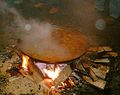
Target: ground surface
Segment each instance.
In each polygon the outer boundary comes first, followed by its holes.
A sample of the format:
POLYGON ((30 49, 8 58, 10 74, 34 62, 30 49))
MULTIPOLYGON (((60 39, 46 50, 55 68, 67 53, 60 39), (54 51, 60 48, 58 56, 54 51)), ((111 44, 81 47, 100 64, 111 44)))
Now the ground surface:
MULTIPOLYGON (((115 51, 119 52, 120 50, 120 37, 119 39, 120 31, 120 22, 119 18, 114 24, 110 25, 106 24, 106 25, 105 29, 101 30, 97 29, 95 25, 96 25, 96 21, 100 19, 106 19, 106 13, 102 13, 95 9, 95 0, 62 0, 60 4, 55 3, 58 8, 58 12, 54 14, 49 13, 49 11, 51 8, 52 7, 51 4, 41 7, 42 6, 37 3, 33 3, 32 0, 23 0, 25 1, 19 4, 17 2, 16 4, 10 3, 8 4, 12 6, 10 7, 15 7, 19 14, 24 18, 28 20, 35 19, 39 21, 45 21, 50 22, 56 25, 63 27, 68 27, 74 29, 80 30, 81 32, 87 36, 91 46, 102 45, 107 45, 112 47, 115 51)), ((17 41, 13 41, 18 39, 21 34, 22 36, 21 32, 18 31, 20 30, 12 27, 16 27, 15 26, 13 22, 16 17, 12 14, 8 12, 4 11, 5 12, 0 12, 0 51, 1 51, 9 45, 15 45, 17 41)), ((108 85, 105 90, 105 91, 97 91, 101 94, 99 95, 119 95, 120 87, 120 69, 118 64, 115 68, 113 63, 112 66, 111 72, 108 78, 108 85)), ((83 90, 83 95, 97 95, 99 94, 95 92, 96 90, 86 88, 86 89, 83 90)), ((0 4, 0 8, 2 6, 1 11, 4 6, 0 4)))

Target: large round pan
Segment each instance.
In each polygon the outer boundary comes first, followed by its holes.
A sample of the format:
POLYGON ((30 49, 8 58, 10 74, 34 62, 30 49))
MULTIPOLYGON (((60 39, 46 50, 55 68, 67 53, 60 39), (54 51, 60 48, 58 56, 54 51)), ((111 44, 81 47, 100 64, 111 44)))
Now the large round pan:
MULTIPOLYGON (((56 29, 52 32, 51 32, 50 36, 46 36, 45 38, 37 37, 35 38, 31 36, 30 40, 29 42, 29 37, 23 38, 19 44, 19 47, 23 53, 35 59, 46 62, 47 63, 53 63, 58 64, 56 63, 61 63, 75 59, 79 57, 85 53, 87 49, 88 46, 87 39, 84 35, 77 31, 73 31, 69 29, 56 29)), ((33 35, 34 37, 34 34, 33 35)))

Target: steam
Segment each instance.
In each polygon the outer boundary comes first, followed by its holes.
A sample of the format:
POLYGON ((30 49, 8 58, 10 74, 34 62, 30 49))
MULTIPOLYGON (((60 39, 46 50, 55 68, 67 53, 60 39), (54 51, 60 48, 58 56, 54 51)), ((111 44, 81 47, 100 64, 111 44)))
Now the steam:
POLYGON ((55 56, 62 56, 64 58, 68 53, 68 51, 61 47, 58 42, 52 39, 52 34, 58 27, 54 25, 49 24, 51 23, 43 22, 38 22, 34 20, 30 21, 29 23, 31 26, 31 30, 26 32, 26 35, 22 36, 22 46, 25 46, 20 48, 24 49, 22 50, 26 49, 25 50, 30 48, 31 47, 33 48, 32 52, 36 53, 40 52, 39 53, 43 54, 47 57, 52 56, 48 54, 44 54, 47 50, 50 51, 51 51, 57 55, 55 56))
MULTIPOLYGON (((31 19, 29 20, 23 19, 25 18, 21 16, 23 15, 20 15, 18 11, 13 7, 9 7, 7 3, 4 1, 0 1, 0 13, 3 15, 7 15, 7 12, 12 13, 14 16, 14 21, 12 21, 12 26, 9 27, 14 31, 15 31, 14 33, 18 34, 17 35, 16 37, 19 37, 21 39, 22 43, 22 45, 20 47, 23 51, 28 49, 32 47, 33 48, 35 49, 30 52, 38 53, 40 53, 38 52, 43 53, 47 50, 49 50, 56 53, 58 57, 59 56, 62 56, 64 58, 68 53, 67 49, 66 51, 63 47, 61 47, 57 41, 53 40, 51 35, 53 31, 57 29, 58 27, 47 22, 41 22, 38 20, 31 19), (18 32, 16 33, 16 31, 20 31, 18 32)), ((48 53, 48 57, 50 56, 48 53)))

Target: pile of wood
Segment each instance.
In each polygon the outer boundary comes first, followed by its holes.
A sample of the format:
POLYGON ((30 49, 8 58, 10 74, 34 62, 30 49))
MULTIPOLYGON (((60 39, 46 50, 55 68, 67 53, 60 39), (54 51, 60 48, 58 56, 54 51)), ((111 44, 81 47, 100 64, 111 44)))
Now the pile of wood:
MULTIPOLYGON (((120 55, 116 52, 112 51, 112 48, 102 46, 104 47, 99 47, 89 48, 85 55, 84 55, 78 59, 68 65, 61 71, 59 76, 53 81, 49 81, 49 82, 44 79, 42 74, 37 72, 40 72, 37 67, 33 66, 34 64, 30 60, 31 65, 29 65, 30 71, 32 71, 33 75, 32 74, 34 81, 35 79, 36 83, 40 83, 43 88, 44 88, 45 95, 49 95, 52 90, 51 88, 56 88, 61 85, 62 81, 64 83, 67 79, 67 84, 70 79, 72 82, 69 82, 72 86, 72 83, 73 81, 73 85, 78 85, 75 82, 75 81, 71 76, 75 77, 77 80, 79 82, 78 80, 81 79, 92 85, 93 85, 99 88, 100 89, 104 89, 106 84, 106 80, 105 80, 107 73, 109 73, 110 68, 111 58, 115 58, 119 56, 120 55), (76 72, 77 70, 77 74, 76 72)), ((58 95, 61 93, 54 94, 56 93, 50 95, 58 95)))

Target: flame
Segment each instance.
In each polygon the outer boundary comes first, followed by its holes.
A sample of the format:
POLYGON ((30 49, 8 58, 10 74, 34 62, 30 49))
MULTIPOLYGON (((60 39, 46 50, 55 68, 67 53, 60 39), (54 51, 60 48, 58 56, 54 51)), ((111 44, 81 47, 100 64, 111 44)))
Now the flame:
POLYGON ((22 57, 22 66, 25 71, 28 71, 28 63, 29 57, 24 55, 22 57))
POLYGON ((68 82, 72 85, 70 86, 75 86, 75 84, 71 78, 69 78, 68 82))
POLYGON ((53 69, 47 70, 49 69, 44 69, 44 71, 48 76, 50 78, 53 80, 54 80, 58 77, 60 72, 60 68, 58 67, 56 67, 54 71, 53 69))

